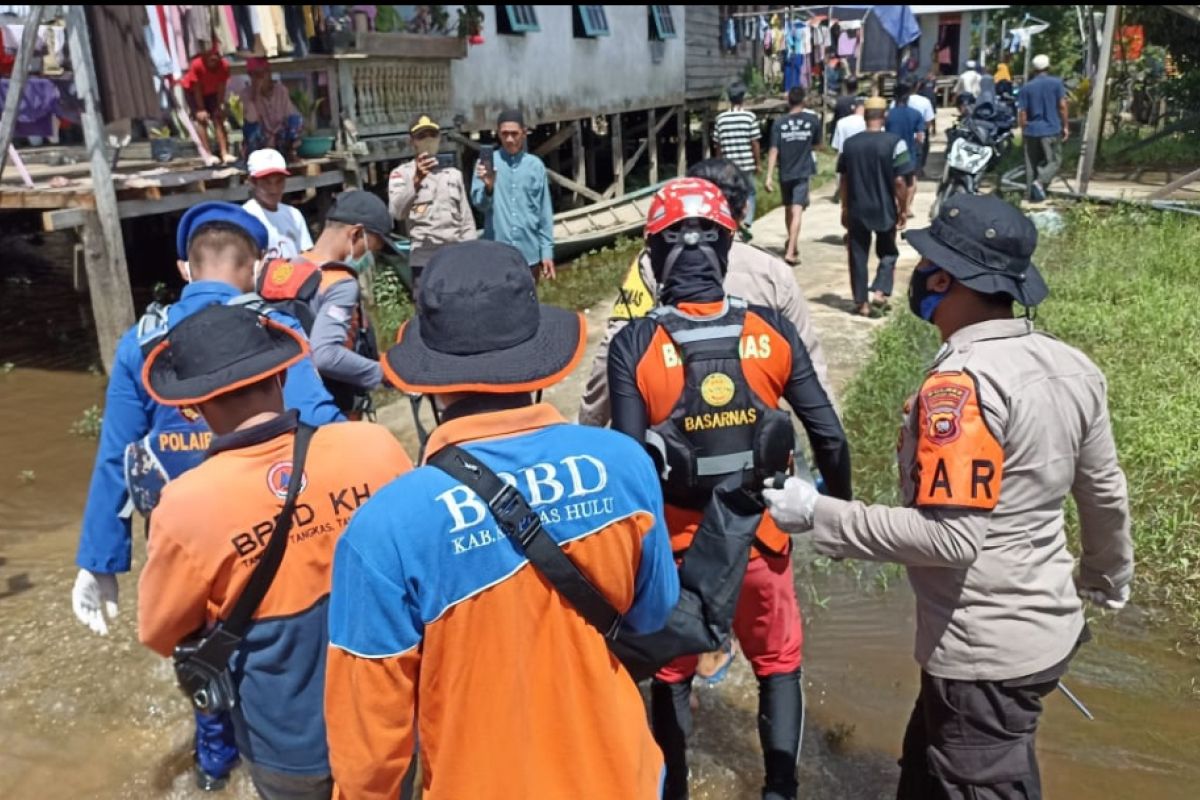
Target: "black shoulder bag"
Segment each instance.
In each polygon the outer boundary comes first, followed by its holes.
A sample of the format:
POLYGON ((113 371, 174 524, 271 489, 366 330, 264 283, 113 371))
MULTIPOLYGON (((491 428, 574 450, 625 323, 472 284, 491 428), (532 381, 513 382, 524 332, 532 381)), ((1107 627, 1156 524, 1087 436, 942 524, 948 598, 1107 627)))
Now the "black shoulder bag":
POLYGON ((611 651, 624 665, 635 681, 650 677, 662 666, 680 656, 717 650, 727 640, 749 557, 763 507, 741 489, 717 489, 680 569, 680 598, 662 631, 639 635, 621 629, 622 616, 544 530, 540 518, 520 493, 464 449, 450 445, 429 457, 427 463, 449 474, 486 501, 501 530, 522 550, 531 563, 605 639, 611 651))
POLYGON ((280 567, 292 526, 297 496, 301 488, 308 446, 315 431, 314 427, 301 423, 297 429, 294 439, 291 474, 284 504, 276 518, 272 534, 248 582, 227 618, 219 621, 213 629, 206 634, 185 640, 176 646, 173 654, 174 668, 179 686, 198 711, 209 714, 231 710, 236 704, 236 693, 228 668, 230 659, 245 635, 255 612, 265 596, 280 567))

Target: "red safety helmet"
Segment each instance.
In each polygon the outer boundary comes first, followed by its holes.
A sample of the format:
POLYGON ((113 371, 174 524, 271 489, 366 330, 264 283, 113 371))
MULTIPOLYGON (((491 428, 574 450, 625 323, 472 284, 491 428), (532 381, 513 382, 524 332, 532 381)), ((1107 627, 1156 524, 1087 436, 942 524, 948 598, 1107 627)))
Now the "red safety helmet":
POLYGON ((699 219, 708 220, 732 233, 736 232, 737 226, 724 195, 716 185, 704 179, 687 177, 670 181, 653 196, 644 233, 648 237, 660 233, 687 219, 699 219))

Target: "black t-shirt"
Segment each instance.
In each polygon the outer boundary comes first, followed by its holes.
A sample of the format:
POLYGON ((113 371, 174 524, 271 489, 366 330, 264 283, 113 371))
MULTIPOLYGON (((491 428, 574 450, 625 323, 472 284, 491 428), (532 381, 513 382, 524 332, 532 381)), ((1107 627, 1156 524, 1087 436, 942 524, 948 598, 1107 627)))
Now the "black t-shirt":
POLYGON ((814 112, 804 110, 775 119, 772 130, 771 146, 779 150, 780 182, 788 182, 801 180, 812 176, 815 172, 813 146, 820 144, 821 120, 814 112))
POLYGON ((901 137, 883 131, 873 132, 868 130, 852 137, 844 143, 837 167, 839 173, 846 176, 848 187, 847 198, 851 217, 874 231, 888 231, 896 225, 896 205, 894 197, 894 181, 896 177, 912 173, 915 167, 908 149, 901 137))

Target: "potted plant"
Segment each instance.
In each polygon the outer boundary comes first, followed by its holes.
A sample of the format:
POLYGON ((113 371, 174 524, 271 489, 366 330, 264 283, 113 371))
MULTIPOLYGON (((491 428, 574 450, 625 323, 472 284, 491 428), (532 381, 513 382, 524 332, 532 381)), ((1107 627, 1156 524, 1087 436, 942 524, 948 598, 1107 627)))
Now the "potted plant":
POLYGON ((301 137, 297 153, 302 158, 318 158, 327 154, 333 145, 335 137, 330 135, 317 135, 317 114, 325 99, 321 98, 314 99, 312 95, 302 89, 295 89, 290 94, 293 103, 305 121, 305 127, 306 135, 301 137))
POLYGON ((152 158, 158 162, 165 163, 174 160, 178 151, 178 145, 169 126, 164 126, 159 128, 150 128, 148 132, 150 140, 152 158))
POLYGON ((482 27, 485 16, 478 5, 464 5, 458 12, 458 36, 467 39, 470 44, 474 45, 483 44, 482 27))

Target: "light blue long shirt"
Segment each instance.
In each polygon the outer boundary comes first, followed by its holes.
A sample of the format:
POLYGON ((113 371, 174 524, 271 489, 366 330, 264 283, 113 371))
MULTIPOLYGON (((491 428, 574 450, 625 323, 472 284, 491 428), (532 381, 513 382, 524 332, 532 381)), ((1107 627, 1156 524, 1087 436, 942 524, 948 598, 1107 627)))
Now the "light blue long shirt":
POLYGON ((553 257, 553 212, 545 167, 541 159, 523 150, 513 157, 500 148, 494 153, 495 181, 493 194, 488 195, 483 182, 476 174, 472 181, 470 196, 472 204, 485 215, 484 239, 507 243, 519 249, 529 266, 553 257))

